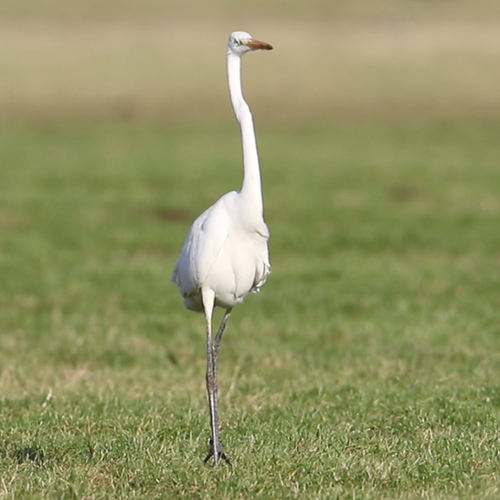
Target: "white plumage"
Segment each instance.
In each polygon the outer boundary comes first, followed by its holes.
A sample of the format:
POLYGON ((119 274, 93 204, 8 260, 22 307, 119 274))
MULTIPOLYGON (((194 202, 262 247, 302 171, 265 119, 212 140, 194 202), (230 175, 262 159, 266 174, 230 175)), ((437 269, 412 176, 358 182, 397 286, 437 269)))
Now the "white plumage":
POLYGON ((187 309, 205 314, 207 334, 207 389, 209 402, 211 426, 210 450, 205 461, 213 456, 216 465, 222 457, 229 464, 229 460, 222 449, 219 438, 217 393, 217 361, 221 338, 233 307, 241 302, 249 292, 257 292, 265 282, 270 270, 268 247, 269 231, 264 221, 261 182, 258 156, 252 116, 249 108, 243 97, 241 87, 241 56, 248 51, 257 49, 272 50, 271 45, 254 39, 248 32, 234 32, 230 35, 227 47, 227 63, 229 90, 233 109, 241 129, 244 172, 241 190, 227 193, 198 217, 191 226, 173 272, 172 281, 178 286, 187 309), (225 314, 216 335, 212 339, 212 316, 215 305, 224 308, 225 314))
POLYGON ((229 309, 242 302, 247 292, 256 292, 263 285, 270 270, 267 242, 270 233, 264 221, 254 226, 244 226, 241 222, 241 217, 236 215, 242 211, 239 194, 233 191, 225 195, 198 217, 190 228, 173 274, 173 281, 178 285, 187 309, 198 312, 204 312, 201 297, 203 287, 211 288, 215 295, 215 305, 223 308, 229 309))

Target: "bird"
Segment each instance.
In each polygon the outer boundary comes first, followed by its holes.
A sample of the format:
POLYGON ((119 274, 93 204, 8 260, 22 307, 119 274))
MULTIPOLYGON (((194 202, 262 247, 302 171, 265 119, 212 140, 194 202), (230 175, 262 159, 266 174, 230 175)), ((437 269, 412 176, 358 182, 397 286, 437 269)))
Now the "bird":
POLYGON ((243 157, 243 178, 240 190, 226 193, 196 219, 189 229, 170 280, 178 286, 185 308, 205 315, 207 359, 206 381, 210 418, 210 432, 209 451, 203 462, 207 463, 212 457, 216 466, 222 459, 231 466, 231 461, 222 448, 219 431, 218 406, 218 357, 221 339, 234 307, 242 302, 249 292, 258 292, 265 282, 271 270, 268 247, 270 233, 263 216, 263 200, 259 160, 252 113, 243 96, 241 81, 241 57, 249 51, 274 49, 270 44, 256 39, 246 31, 235 31, 230 34, 227 45, 226 57, 229 94, 233 110, 240 127, 243 157), (212 319, 215 306, 224 310, 221 322, 216 334, 212 336, 212 319))

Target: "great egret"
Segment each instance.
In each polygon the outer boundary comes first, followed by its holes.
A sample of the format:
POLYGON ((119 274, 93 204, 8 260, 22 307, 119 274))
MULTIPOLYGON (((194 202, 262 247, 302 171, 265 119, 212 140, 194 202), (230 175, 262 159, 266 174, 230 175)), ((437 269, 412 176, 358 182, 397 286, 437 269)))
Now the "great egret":
POLYGON ((240 303, 249 292, 258 292, 270 271, 268 248, 269 230, 263 219, 263 204, 258 154, 251 110, 243 97, 241 85, 241 56, 247 52, 258 49, 271 50, 272 45, 255 39, 248 32, 236 31, 230 35, 227 46, 227 67, 229 90, 232 106, 241 130, 243 157, 243 180, 241 189, 225 194, 194 221, 188 233, 173 272, 172 280, 179 288, 184 300, 184 306, 191 311, 204 313, 206 318, 207 362, 206 381, 210 413, 211 433, 210 448, 205 463, 213 456, 216 465, 221 458, 231 464, 222 448, 219 436, 218 413, 217 361, 222 336, 234 306, 240 303), (212 316, 215 305, 226 310, 214 339, 212 335, 212 316))

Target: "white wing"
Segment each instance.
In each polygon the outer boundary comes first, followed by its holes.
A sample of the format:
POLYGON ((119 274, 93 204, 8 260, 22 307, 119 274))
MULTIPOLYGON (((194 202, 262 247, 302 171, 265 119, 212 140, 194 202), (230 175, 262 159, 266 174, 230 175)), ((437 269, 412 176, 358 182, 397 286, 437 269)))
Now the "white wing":
POLYGON ((211 266, 220 252, 229 234, 228 215, 224 201, 232 193, 228 193, 205 211, 194 221, 188 233, 173 273, 171 281, 177 284, 183 297, 188 297, 199 292, 201 286, 207 278, 211 266))

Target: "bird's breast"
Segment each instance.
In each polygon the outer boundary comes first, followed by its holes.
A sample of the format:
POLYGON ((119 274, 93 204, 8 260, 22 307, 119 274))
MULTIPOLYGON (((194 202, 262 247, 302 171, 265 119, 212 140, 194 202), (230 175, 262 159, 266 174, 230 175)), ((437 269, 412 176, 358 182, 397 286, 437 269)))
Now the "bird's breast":
POLYGON ((261 281, 261 277, 267 275, 266 266, 269 268, 267 241, 259 235, 252 235, 252 237, 235 232, 226 241, 210 269, 205 285, 215 291, 216 304, 222 307, 232 307, 241 302, 247 294, 255 289, 257 283, 261 281))

